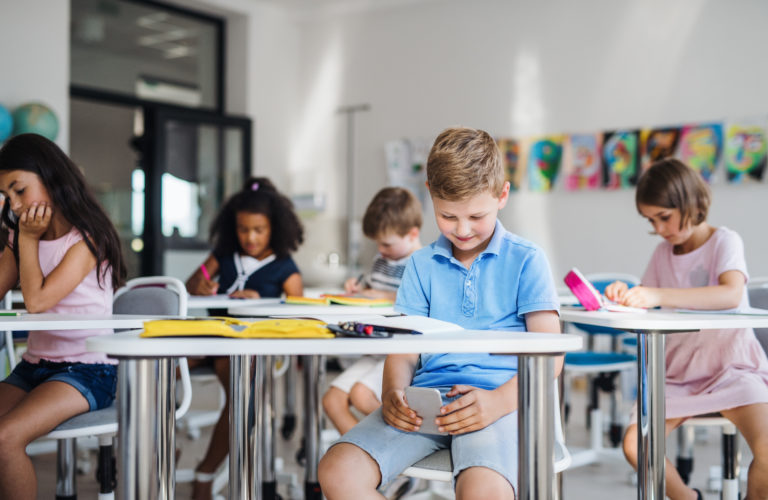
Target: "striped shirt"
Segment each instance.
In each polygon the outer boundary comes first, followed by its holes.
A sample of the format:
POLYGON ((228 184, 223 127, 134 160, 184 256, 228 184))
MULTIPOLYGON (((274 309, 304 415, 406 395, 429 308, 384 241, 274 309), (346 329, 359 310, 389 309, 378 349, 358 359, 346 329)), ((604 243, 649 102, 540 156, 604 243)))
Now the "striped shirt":
POLYGON ((365 278, 365 286, 376 290, 391 291, 396 292, 399 288, 406 265, 410 256, 408 256, 396 261, 389 260, 384 258, 378 253, 374 260, 371 273, 365 278))

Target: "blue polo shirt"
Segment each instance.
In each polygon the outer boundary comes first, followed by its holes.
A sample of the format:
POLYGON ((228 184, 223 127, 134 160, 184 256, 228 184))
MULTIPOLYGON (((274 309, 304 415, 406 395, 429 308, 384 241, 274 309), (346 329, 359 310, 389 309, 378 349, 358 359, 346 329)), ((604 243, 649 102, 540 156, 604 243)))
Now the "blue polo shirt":
MULTIPOLYGON (((436 242, 413 253, 408 262, 397 296, 395 308, 399 312, 410 315, 427 316, 457 324, 467 329, 481 329, 525 331, 525 313, 547 310, 559 311, 559 304, 548 261, 542 250, 534 244, 507 231, 497 219, 493 235, 487 247, 472 263, 469 269, 452 256, 452 244, 442 234, 436 242)), ((517 374, 517 357, 486 354, 421 354, 412 384, 416 386, 437 387, 464 384, 486 389, 494 389, 517 374)))

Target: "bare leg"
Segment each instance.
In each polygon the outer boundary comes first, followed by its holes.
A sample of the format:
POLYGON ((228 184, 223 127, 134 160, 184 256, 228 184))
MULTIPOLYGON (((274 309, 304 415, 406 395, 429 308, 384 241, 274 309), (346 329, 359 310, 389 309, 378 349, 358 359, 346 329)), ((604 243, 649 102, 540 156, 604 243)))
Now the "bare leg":
MULTIPOLYGON (((666 496, 673 500, 696 500, 697 496, 696 492, 685 484, 675 467, 669 459, 665 459, 665 472, 666 496)), ((638 453, 637 446, 637 425, 633 424, 628 427, 624 437, 623 446, 624 453, 627 459, 633 467, 637 470, 638 453)), ((683 418, 666 420, 665 431, 665 435, 667 436, 684 422, 683 418)))
POLYGON ((371 456, 358 447, 348 443, 340 443, 330 448, 319 463, 318 474, 323 494, 329 500, 380 500, 384 498, 376 489, 381 481, 381 476, 378 465, 371 456))
POLYGON ((354 407, 365 415, 368 415, 381 406, 381 403, 372 390, 364 384, 358 382, 354 384, 349 393, 349 399, 354 407))
MULTIPOLYGON (((89 410, 88 402, 77 389, 63 382, 53 381, 43 383, 17 402, 15 406, 0 417, 0 498, 20 500, 35 500, 37 493, 37 486, 34 466, 24 450, 28 443, 50 431, 63 421, 73 416, 89 410)), ((7 390, 8 384, 2 384, 1 398, 7 390)))
MULTIPOLYGON (((227 395, 224 407, 214 427, 206 454, 203 459, 198 465, 196 471, 205 474, 214 474, 228 454, 229 432, 229 366, 230 362, 228 357, 215 357, 213 361, 213 367, 217 377, 224 388, 227 395)), ((196 481, 193 486, 192 498, 196 500, 208 500, 212 498, 211 481, 196 481)))
POLYGON ((768 420, 768 403, 759 403, 721 411, 722 415, 734 423, 747 442, 753 455, 753 460, 749 467, 746 499, 753 500, 768 499, 768 433, 765 428, 765 424, 768 420))
POLYGON ((456 496, 457 500, 482 500, 491 498, 502 500, 514 500, 516 496, 514 489, 510 483, 501 474, 487 467, 471 467, 462 471, 458 476, 456 483, 456 496))
POLYGON ((337 387, 331 386, 323 396, 322 403, 326 414, 329 418, 340 434, 344 434, 357 424, 357 420, 351 412, 349 407, 350 401, 350 395, 337 387))
POLYGON ((7 413, 17 405, 23 398, 27 396, 27 392, 13 385, 5 383, 0 383, 0 418, 7 413))

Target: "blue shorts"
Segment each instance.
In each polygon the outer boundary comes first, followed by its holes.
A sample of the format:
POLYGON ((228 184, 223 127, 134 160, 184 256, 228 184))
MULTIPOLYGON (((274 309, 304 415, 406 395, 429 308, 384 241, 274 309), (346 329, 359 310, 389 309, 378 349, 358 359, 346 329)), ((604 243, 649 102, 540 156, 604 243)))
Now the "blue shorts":
POLYGON ((109 364, 95 364, 41 361, 37 364, 21 360, 7 378, 1 382, 10 384, 28 392, 45 382, 58 381, 66 383, 77 389, 87 400, 91 411, 107 407, 112 404, 115 397, 117 378, 117 366, 109 364))
MULTIPOLYGON (((385 485, 393 480, 403 471, 423 458, 440 449, 450 448, 453 462, 453 474, 454 480, 462 470, 477 466, 489 468, 500 474, 517 490, 518 468, 518 423, 517 412, 510 413, 483 429, 455 436, 432 435, 402 431, 390 426, 384 421, 380 408, 373 412, 340 438, 336 443, 350 443, 360 448, 370 455, 378 464, 382 478, 381 485, 385 485)), ((451 388, 440 388, 444 405, 460 396, 446 398, 445 394, 451 388)))

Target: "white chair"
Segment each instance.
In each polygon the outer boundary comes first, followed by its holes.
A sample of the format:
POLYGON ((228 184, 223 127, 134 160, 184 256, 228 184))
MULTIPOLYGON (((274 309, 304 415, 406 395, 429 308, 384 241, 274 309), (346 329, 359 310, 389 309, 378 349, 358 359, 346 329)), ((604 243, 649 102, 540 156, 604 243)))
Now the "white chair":
MULTIPOLYGON (((113 455, 113 439, 118 430, 117 411, 114 403, 111 407, 78 415, 62 423, 43 438, 57 440, 57 481, 56 496, 57 500, 76 500, 76 439, 95 436, 99 442, 99 465, 97 475, 100 485, 99 500, 114 499, 115 473, 115 465, 113 455)), ((182 282, 175 278, 159 276, 133 279, 127 282, 125 287, 117 291, 114 298, 113 309, 114 314, 142 314, 162 316, 185 316, 187 307, 187 293, 182 282)), ((189 407, 191 396, 191 387, 186 359, 182 358, 178 360, 184 397, 176 411, 176 419, 184 415, 189 407)))
MULTIPOLYGON (((453 500, 455 496, 452 486, 453 476, 453 467, 450 449, 443 449, 429 455, 402 472, 401 475, 418 479, 423 479, 429 481, 429 488, 425 491, 408 495, 408 500, 453 500), (444 488, 440 483, 449 483, 444 488)), ((560 410, 558 382, 555 382, 554 400, 554 417, 555 427, 554 431, 555 445, 554 471, 559 474, 571 465, 571 456, 565 444, 560 410)))

